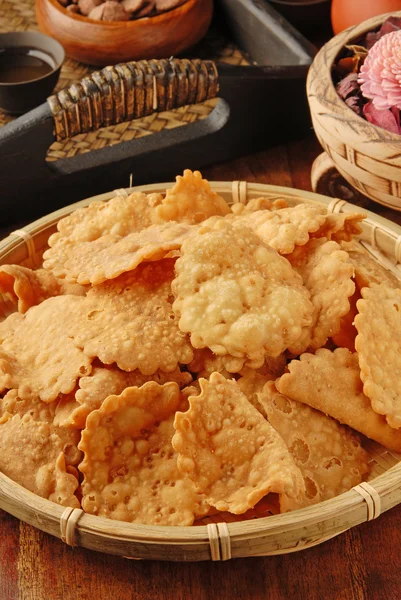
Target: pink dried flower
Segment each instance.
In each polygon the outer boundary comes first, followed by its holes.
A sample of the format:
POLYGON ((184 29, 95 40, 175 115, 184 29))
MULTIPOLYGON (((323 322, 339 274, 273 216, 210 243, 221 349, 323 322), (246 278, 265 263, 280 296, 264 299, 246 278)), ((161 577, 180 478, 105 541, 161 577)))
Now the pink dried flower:
POLYGON ((383 36, 370 50, 360 70, 358 82, 361 86, 362 95, 371 100, 376 108, 382 110, 394 107, 401 109, 401 30, 395 31, 383 36))

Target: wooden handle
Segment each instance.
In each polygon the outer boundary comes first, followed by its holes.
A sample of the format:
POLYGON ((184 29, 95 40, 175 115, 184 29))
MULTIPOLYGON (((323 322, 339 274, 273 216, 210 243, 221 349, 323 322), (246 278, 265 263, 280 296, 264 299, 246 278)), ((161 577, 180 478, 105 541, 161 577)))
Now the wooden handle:
POLYGON ((149 115, 155 112, 159 112, 201 102, 216 96, 219 88, 217 66, 211 61, 180 59, 165 59, 161 60, 144 60, 105 67, 47 99, 54 117, 56 140, 62 140, 83 133, 149 115))

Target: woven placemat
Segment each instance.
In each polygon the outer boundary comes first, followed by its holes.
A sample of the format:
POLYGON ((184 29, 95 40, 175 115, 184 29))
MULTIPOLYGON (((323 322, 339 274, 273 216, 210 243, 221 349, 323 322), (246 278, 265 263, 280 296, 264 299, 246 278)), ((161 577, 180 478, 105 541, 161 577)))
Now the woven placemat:
MULTIPOLYGON (((107 146, 130 140, 161 131, 165 128, 170 129, 188 124, 207 117, 216 105, 218 99, 213 99, 202 103, 156 114, 150 116, 74 137, 64 141, 54 143, 49 149, 46 159, 52 161, 62 158, 70 157, 107 146)), ((203 41, 191 51, 191 55, 200 58, 206 58, 237 65, 245 65, 250 63, 247 57, 216 28, 212 27, 203 41)), ((0 32, 32 30, 39 30, 35 18, 34 0, 0 0, 0 32)), ((62 68, 56 91, 65 88, 75 81, 79 80, 98 68, 77 62, 67 57, 62 68)), ((0 110, 0 127, 14 118, 0 110)))

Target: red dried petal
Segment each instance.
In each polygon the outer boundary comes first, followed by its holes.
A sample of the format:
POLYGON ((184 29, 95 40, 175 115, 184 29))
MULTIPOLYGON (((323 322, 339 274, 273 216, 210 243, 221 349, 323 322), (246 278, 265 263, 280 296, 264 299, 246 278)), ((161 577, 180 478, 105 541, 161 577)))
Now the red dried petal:
POLYGON ((397 118, 391 109, 380 110, 376 108, 372 102, 368 102, 363 108, 363 113, 367 121, 371 123, 396 134, 401 134, 401 129, 399 121, 399 113, 398 116, 398 121, 397 118))

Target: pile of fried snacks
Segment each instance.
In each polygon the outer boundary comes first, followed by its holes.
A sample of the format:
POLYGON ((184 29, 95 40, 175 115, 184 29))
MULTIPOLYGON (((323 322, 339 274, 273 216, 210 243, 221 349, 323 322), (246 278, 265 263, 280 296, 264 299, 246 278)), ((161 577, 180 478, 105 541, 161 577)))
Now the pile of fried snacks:
POLYGON ((358 241, 364 215, 357 213, 330 214, 320 205, 301 203, 290 208, 283 199, 258 198, 229 206, 198 173, 187 170, 165 194, 136 192, 78 209, 59 221, 57 232, 50 236, 42 267, 36 270, 17 265, 0 265, 0 472, 36 494, 64 506, 79 507, 91 514, 141 524, 186 526, 221 511, 242 516, 268 495, 275 493, 281 512, 307 507, 345 492, 369 477, 369 458, 363 446, 366 437, 401 453, 401 282, 372 258, 358 241))

